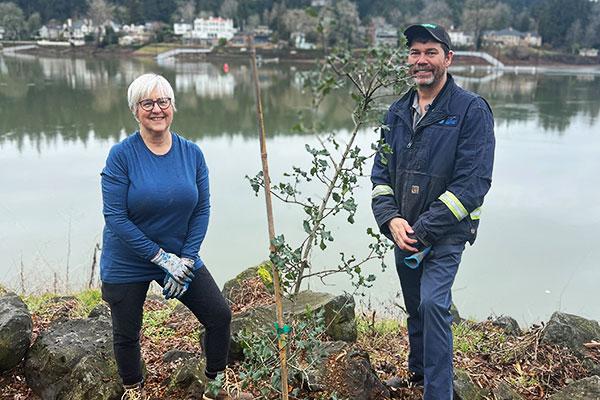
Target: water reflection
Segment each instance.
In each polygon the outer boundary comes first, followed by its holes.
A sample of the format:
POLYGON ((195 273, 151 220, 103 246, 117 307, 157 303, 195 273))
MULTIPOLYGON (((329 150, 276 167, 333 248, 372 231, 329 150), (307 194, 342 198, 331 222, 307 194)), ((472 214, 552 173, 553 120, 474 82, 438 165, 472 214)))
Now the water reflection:
POLYGON ((594 125, 600 111, 600 101, 596 94, 600 92, 600 77, 596 75, 546 75, 530 74, 526 75, 508 74, 494 74, 482 77, 457 77, 457 82, 468 89, 481 94, 489 101, 493 109, 496 122, 507 127, 516 122, 535 121, 545 131, 564 133, 575 117, 582 116, 586 117, 590 126, 594 125))
MULTIPOLYGON (((130 131, 136 128, 127 107, 125 96, 127 84, 142 72, 157 71, 173 82, 178 98, 179 110, 173 127, 192 137, 208 135, 239 134, 249 136, 255 134, 254 96, 249 68, 245 63, 231 64, 230 73, 223 73, 222 65, 205 62, 162 63, 159 67, 150 60, 123 59, 37 58, 29 56, 0 57, 0 140, 21 140, 24 134, 35 139, 44 136, 60 135, 68 140, 77 138, 85 141, 91 129, 100 138, 116 138, 122 130, 130 131)), ((537 121, 542 130, 563 133, 577 115, 585 116, 590 125, 594 124, 600 110, 600 102, 596 95, 600 90, 600 76, 564 76, 501 74, 476 75, 469 76, 463 71, 457 71, 456 78, 459 84, 486 97, 493 107, 497 124, 509 126, 514 122, 537 121)), ((302 71, 286 66, 268 65, 260 69, 260 78, 264 96, 264 106, 268 131, 272 134, 290 134, 297 118, 298 111, 306 109, 310 104, 307 97, 302 91, 302 71)), ((349 127, 343 96, 332 96, 321 111, 321 117, 326 123, 325 129, 340 129, 349 127)))
MULTIPOLYGON (((248 64, 231 62, 229 74, 224 73, 221 64, 201 63, 156 64, 151 60, 121 59, 64 59, 0 57, 0 188, 0 252, 7 260, 0 268, 0 281, 18 289, 20 264, 24 264, 29 283, 36 282, 42 289, 51 286, 53 272, 62 278, 70 259, 71 276, 88 277, 92 251, 103 228, 98 176, 111 145, 136 127, 125 100, 127 84, 141 73, 153 71, 166 75, 176 89, 178 109, 173 127, 202 146, 211 170, 212 223, 203 252, 220 284, 243 268, 264 259, 267 247, 263 200, 254 197, 244 177, 261 169, 257 150, 254 93, 248 64)), ((529 322, 548 317, 556 307, 597 319, 600 305, 588 300, 596 292, 598 251, 596 226, 600 221, 600 207, 581 207, 583 199, 593 199, 599 196, 595 173, 600 167, 597 153, 600 142, 598 117, 600 76, 498 74, 492 76, 455 71, 458 83, 487 97, 495 111, 497 144, 493 189, 487 198, 478 245, 467 250, 456 285, 455 300, 466 315, 485 318, 491 309, 529 322), (584 251, 556 253, 556 232, 560 232, 562 247, 584 251)), ((272 175, 277 181, 290 166, 307 162, 304 144, 315 142, 316 138, 290 132, 299 111, 309 107, 309 97, 302 92, 302 67, 266 65, 260 71, 270 149, 269 158, 272 175)), ((343 224, 335 243, 347 249, 363 249, 365 228, 374 224, 368 207, 370 196, 369 183, 362 185, 356 199, 360 205, 356 223, 351 229, 343 224)), ((341 131, 348 127, 346 96, 332 96, 320 111, 326 129, 341 131)), ((278 232, 292 235, 301 233, 297 215, 280 204, 276 206, 278 232)), ((394 269, 379 275, 373 293, 384 297, 399 290, 394 269)), ((367 148, 372 137, 369 129, 360 134, 360 147, 367 148)))

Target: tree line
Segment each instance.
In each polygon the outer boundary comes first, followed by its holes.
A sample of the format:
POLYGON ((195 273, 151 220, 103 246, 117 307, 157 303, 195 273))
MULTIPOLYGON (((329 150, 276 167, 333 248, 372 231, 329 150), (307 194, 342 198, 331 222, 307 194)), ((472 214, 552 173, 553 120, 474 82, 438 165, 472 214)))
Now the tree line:
POLYGON ((10 0, 0 0, 0 24, 5 30, 5 39, 23 39, 33 37, 41 26, 54 20, 62 22, 69 18, 89 18, 99 23, 110 18, 120 24, 143 23, 149 21, 159 21, 169 24, 179 21, 189 21, 198 16, 220 16, 233 19, 236 26, 242 29, 265 25, 274 30, 274 39, 289 39, 292 32, 300 31, 313 41, 322 33, 323 21, 328 22, 327 40, 333 43, 346 42, 352 45, 362 45, 365 39, 358 29, 359 25, 380 24, 384 21, 398 28, 414 22, 436 22, 447 27, 473 32, 479 44, 483 31, 510 27, 522 31, 538 31, 544 43, 555 48, 574 50, 581 47, 600 47, 600 2, 593 0, 325 0, 326 7, 312 7, 314 0, 10 0))

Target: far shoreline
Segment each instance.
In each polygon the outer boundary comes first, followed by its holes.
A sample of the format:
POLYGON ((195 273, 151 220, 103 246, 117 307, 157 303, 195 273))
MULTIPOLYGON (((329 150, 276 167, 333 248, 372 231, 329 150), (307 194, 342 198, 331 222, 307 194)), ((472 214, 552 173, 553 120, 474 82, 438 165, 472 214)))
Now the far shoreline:
MULTIPOLYGON (((43 46, 39 45, 35 48, 21 51, 14 53, 39 57, 77 57, 124 58, 155 59, 158 54, 176 48, 199 48, 201 47, 182 46, 172 43, 153 43, 139 48, 113 46, 102 48, 90 45, 74 47, 62 46, 43 46)), ((559 70, 576 72, 582 70, 598 69, 600 74, 600 59, 567 54, 555 53, 549 56, 525 56, 518 58, 511 58, 496 51, 488 52, 503 62, 509 72, 521 69, 530 71, 559 70)), ((256 51, 259 61, 300 64, 313 64, 323 58, 323 51, 316 50, 276 49, 257 47, 256 51)), ((243 61, 249 59, 250 53, 245 48, 233 47, 215 47, 209 54, 188 54, 176 56, 176 60, 185 62, 212 61, 243 61)), ((482 59, 475 57, 456 55, 452 66, 461 68, 472 67, 478 69, 485 68, 496 69, 482 59)), ((11 47, 12 43, 4 43, 4 49, 11 47)), ((36 44, 32 42, 19 42, 15 44, 36 44)), ((355 49, 359 51, 363 49, 355 49)))

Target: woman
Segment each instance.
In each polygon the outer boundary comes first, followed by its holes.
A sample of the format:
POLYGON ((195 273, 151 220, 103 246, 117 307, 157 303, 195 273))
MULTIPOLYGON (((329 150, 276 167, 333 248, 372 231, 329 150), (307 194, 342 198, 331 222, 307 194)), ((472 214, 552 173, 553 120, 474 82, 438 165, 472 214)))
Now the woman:
MULTIPOLYGON (((102 296, 110 307, 113 325, 114 353, 125 390, 122 399, 144 399, 140 346, 140 335, 144 301, 151 281, 155 280, 162 286, 165 298, 177 298, 192 311, 205 328, 206 377, 212 379, 225 369, 229 347, 231 312, 219 289, 198 254, 208 226, 209 212, 209 195, 208 170, 202 153, 197 145, 172 132, 170 128, 176 108, 173 89, 164 77, 154 74, 144 74, 135 79, 128 88, 128 103, 140 129, 111 148, 102 175, 103 210, 105 221, 101 262, 102 296)), ((232 399, 223 392, 214 397, 207 393, 204 398, 232 399)))

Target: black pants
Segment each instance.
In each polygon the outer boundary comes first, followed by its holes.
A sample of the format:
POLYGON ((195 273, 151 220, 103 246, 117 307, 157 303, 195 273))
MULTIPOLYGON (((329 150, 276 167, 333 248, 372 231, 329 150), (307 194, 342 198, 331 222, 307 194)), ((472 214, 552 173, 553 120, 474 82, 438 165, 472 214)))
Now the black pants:
MULTIPOLYGON (((102 283, 102 297, 110 306, 112 319, 114 352, 120 377, 125 385, 129 385, 141 382, 143 378, 141 364, 140 337, 143 315, 143 306, 150 282, 142 282, 127 284, 118 284, 102 283)), ((217 372, 224 370, 226 366, 230 340, 231 310, 205 265, 195 272, 195 276, 186 293, 179 299, 196 317, 205 328, 204 345, 206 360, 206 371, 217 372)), ((162 286, 162 281, 158 283, 162 286)))

